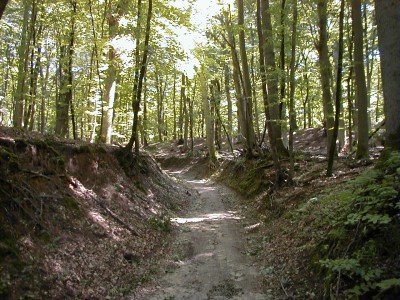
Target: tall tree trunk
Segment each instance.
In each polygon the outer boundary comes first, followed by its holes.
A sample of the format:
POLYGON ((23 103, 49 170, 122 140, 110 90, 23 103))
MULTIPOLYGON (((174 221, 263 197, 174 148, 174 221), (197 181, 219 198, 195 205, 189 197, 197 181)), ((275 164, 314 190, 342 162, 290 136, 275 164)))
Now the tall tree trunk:
MULTIPOLYGON (((133 144, 135 144, 135 154, 139 155, 140 146, 138 132, 138 119, 140 107, 141 96, 144 78, 146 74, 147 67, 147 63, 149 51, 150 29, 152 13, 153 4, 153 0, 148 0, 148 10, 147 15, 145 35, 144 48, 142 58, 140 65, 140 71, 137 80, 134 84, 133 97, 132 107, 133 107, 134 118, 132 128, 132 133, 129 141, 125 148, 129 151, 131 151, 133 147, 133 144)), ((137 43, 136 48, 140 47, 137 43)))
POLYGON ((279 71, 280 85, 280 117, 282 136, 282 140, 286 149, 288 146, 288 134, 287 127, 288 129, 286 118, 287 105, 285 97, 286 89, 286 72, 285 68, 286 66, 285 43, 285 12, 286 0, 281 0, 280 23, 280 54, 279 65, 280 73, 279 71))
POLYGON ((236 48, 236 43, 232 28, 232 22, 230 13, 226 12, 224 18, 225 16, 225 23, 223 24, 226 28, 228 37, 227 42, 230 50, 232 61, 233 72, 232 73, 235 90, 237 101, 238 128, 238 133, 242 139, 246 137, 247 129, 247 125, 245 112, 244 101, 243 87, 242 73, 239 59, 236 48))
POLYGON ((190 99, 188 95, 186 95, 186 93, 189 93, 189 81, 187 75, 185 80, 186 86, 187 87, 185 95, 184 100, 184 148, 185 150, 188 149, 188 145, 189 127, 189 103, 190 99))
POLYGON ((271 128, 272 132, 268 129, 268 133, 274 137, 274 144, 279 156, 288 156, 288 152, 283 143, 280 122, 280 104, 278 92, 278 82, 279 78, 275 60, 275 54, 273 45, 272 26, 269 0, 261 0, 260 6, 261 12, 261 18, 262 34, 263 40, 260 41, 263 46, 263 54, 265 62, 265 68, 267 84, 268 105, 267 108, 269 111, 269 116, 267 116, 267 120, 271 123, 271 128))
POLYGON ((375 0, 376 17, 378 32, 378 42, 381 58, 382 83, 384 96, 384 107, 386 122, 386 134, 385 149, 400 151, 400 63, 400 32, 398 29, 398 23, 400 19, 400 2, 397 0, 375 0))
POLYGON ((186 78, 184 74, 182 72, 181 77, 181 86, 180 93, 179 112, 179 139, 178 143, 180 144, 184 144, 184 136, 183 138, 184 132, 184 115, 185 111, 184 109, 185 103, 185 99, 186 91, 185 93, 186 85, 185 80, 186 78))
POLYGON ((341 4, 339 26, 339 30, 338 63, 336 83, 336 90, 335 97, 336 95, 335 104, 335 118, 334 125, 333 134, 331 142, 328 146, 328 160, 327 175, 328 177, 332 176, 333 172, 333 164, 335 152, 337 136, 338 136, 339 123, 341 102, 342 92, 342 76, 343 54, 343 38, 344 16, 344 12, 345 0, 341 0, 341 4))
POLYGON ((294 154, 293 149, 294 141, 294 137, 293 137, 296 124, 295 105, 295 87, 296 83, 295 78, 296 53, 297 31, 297 20, 298 16, 297 5, 297 0, 293 0, 293 13, 292 36, 291 54, 290 71, 290 89, 289 112, 289 150, 290 158, 289 181, 293 183, 294 173, 294 154))
POLYGON ((356 84, 356 88, 358 123, 358 136, 356 157, 359 159, 368 157, 368 107, 368 99, 367 92, 365 75, 364 71, 363 38, 362 17, 361 12, 361 0, 351 0, 352 10, 352 19, 354 34, 354 65, 356 84))
POLYGON ((237 0, 238 14, 239 36, 239 45, 241 61, 242 65, 244 104, 243 104, 246 123, 246 138, 247 154, 248 158, 251 158, 253 154, 253 150, 255 147, 255 137, 252 113, 253 115, 253 109, 252 92, 249 67, 246 48, 245 44, 244 19, 244 5, 243 0, 237 0))
POLYGON ((4 0, 0 2, 0 20, 2 17, 8 2, 10 1, 8 0, 4 0))
POLYGON ((172 100, 173 106, 173 139, 176 140, 177 136, 177 123, 176 106, 176 71, 174 70, 173 88, 172 100))
MULTIPOLYGON (((72 105, 72 83, 73 79, 72 66, 74 50, 75 27, 75 23, 76 9, 77 4, 74 0, 72 3, 71 1, 72 9, 72 13, 70 22, 70 29, 68 39, 68 45, 61 45, 60 50, 60 92, 56 110, 56 122, 55 133, 65 138, 68 134, 69 122, 69 111, 72 105)), ((76 131, 73 127, 73 135, 76 139, 76 131)), ((74 118, 72 124, 75 125, 74 118)))
POLYGON ((200 81, 202 94, 202 98, 203 110, 205 119, 206 131, 206 135, 207 145, 209 153, 210 167, 214 167, 214 166, 217 161, 215 148, 214 141, 214 135, 211 117, 208 95, 208 81, 205 67, 202 65, 200 73, 200 81))
POLYGON ((227 124, 228 138, 228 143, 231 144, 232 142, 232 133, 233 135, 232 128, 233 128, 232 123, 232 101, 230 93, 230 76, 229 66, 225 63, 224 70, 224 83, 225 91, 227 102, 228 126, 227 124))
POLYGON ((276 179, 276 183, 278 187, 284 182, 284 176, 279 157, 278 149, 276 144, 278 140, 276 138, 271 117, 271 106, 270 100, 267 89, 267 76, 266 71, 265 56, 264 51, 265 45, 262 24, 262 13, 261 0, 257 0, 257 30, 259 41, 259 57, 262 91, 264 104, 264 108, 266 117, 266 125, 268 129, 268 136, 271 148, 272 157, 273 157, 276 179))
MULTIPOLYGON (((108 67, 105 80, 104 87, 104 94, 102 116, 101 125, 100 142, 105 143, 111 143, 112 139, 113 125, 114 107, 116 91, 117 81, 117 65, 116 58, 117 56, 116 51, 110 43, 108 51, 108 67)), ((109 40, 110 42, 117 37, 119 28, 119 19, 123 16, 124 12, 122 8, 123 1, 120 1, 116 6, 118 11, 114 11, 110 1, 108 4, 108 10, 107 14, 108 24, 109 40)))
POLYGON ((324 118, 325 126, 327 134, 327 152, 333 136, 334 118, 332 99, 330 77, 331 79, 331 69, 330 65, 328 49, 327 18, 327 2, 324 0, 317 0, 317 8, 319 23, 319 42, 318 46, 319 58, 319 64, 321 76, 321 81, 323 97, 323 104, 324 118))
POLYGON ((26 86, 25 85, 28 66, 29 50, 29 45, 30 41, 28 37, 29 18, 30 8, 29 1, 25 0, 23 3, 24 7, 24 14, 22 26, 21 39, 21 43, 18 48, 18 68, 17 87, 14 95, 15 109, 13 117, 13 123, 15 127, 22 127, 24 118, 24 106, 26 86))

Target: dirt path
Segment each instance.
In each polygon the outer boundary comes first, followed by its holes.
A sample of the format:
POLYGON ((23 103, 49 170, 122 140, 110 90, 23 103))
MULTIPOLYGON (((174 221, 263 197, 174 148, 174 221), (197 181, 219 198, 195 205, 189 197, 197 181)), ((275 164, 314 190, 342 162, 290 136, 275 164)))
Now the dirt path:
POLYGON ((185 179, 186 184, 191 190, 192 204, 186 215, 173 220, 178 224, 179 232, 173 246, 175 250, 172 266, 161 279, 158 286, 151 291, 144 291, 141 296, 136 295, 136 299, 256 299, 270 299, 262 290, 262 280, 259 267, 252 262, 246 251, 245 220, 234 208, 238 201, 234 192, 223 186, 210 181, 185 179))

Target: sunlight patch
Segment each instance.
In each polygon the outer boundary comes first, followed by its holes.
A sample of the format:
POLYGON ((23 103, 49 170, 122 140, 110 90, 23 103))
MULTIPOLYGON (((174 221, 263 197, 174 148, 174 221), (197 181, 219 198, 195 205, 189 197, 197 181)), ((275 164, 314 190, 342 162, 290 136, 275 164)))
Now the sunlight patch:
POLYGON ((214 213, 198 216, 200 217, 184 218, 172 218, 171 221, 180 224, 193 223, 197 223, 207 221, 230 220, 240 220, 241 218, 240 216, 236 215, 236 211, 228 211, 230 212, 218 213, 214 213))

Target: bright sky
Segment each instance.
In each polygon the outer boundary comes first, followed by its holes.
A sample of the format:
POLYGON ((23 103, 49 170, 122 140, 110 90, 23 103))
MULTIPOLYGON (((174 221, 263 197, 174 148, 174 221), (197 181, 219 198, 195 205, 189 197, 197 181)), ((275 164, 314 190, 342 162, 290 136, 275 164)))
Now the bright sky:
MULTIPOLYGON (((196 32, 189 32, 186 30, 178 30, 178 40, 189 57, 186 61, 183 61, 180 65, 183 71, 185 71, 190 78, 194 76, 194 66, 198 66, 199 64, 198 60, 189 52, 194 49, 197 44, 201 44, 206 42, 205 32, 211 18, 219 13, 223 7, 225 7, 229 4, 233 5, 234 0, 194 0, 191 21, 195 28, 197 29, 196 32)), ((187 7, 189 1, 185 0, 176 0, 176 7, 187 7)))
MULTIPOLYGON (((233 5, 234 0, 177 0, 172 4, 176 7, 184 10, 191 6, 189 2, 193 2, 192 7, 193 7, 192 11, 191 22, 195 28, 195 32, 190 32, 185 28, 177 27, 169 28, 177 34, 177 40, 188 57, 189 58, 179 64, 180 69, 186 73, 190 79, 195 75, 194 67, 199 65, 198 60, 193 56, 191 52, 196 46, 196 44, 205 44, 206 42, 205 32, 211 18, 220 12, 222 8, 227 6, 229 4, 233 5)), ((121 59, 128 65, 132 65, 132 59, 131 54, 134 49, 134 44, 130 36, 121 36, 112 41, 113 46, 119 49, 121 59)), ((128 22, 128 20, 121 19, 121 24, 128 22)))

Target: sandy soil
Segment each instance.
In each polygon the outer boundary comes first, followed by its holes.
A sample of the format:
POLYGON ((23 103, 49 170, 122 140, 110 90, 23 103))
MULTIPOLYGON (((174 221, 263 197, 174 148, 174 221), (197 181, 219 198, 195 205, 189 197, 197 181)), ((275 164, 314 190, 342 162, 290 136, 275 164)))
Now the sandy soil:
POLYGON ((237 211, 239 199, 233 191, 221 185, 211 181, 190 179, 187 175, 179 175, 181 181, 188 187, 192 200, 190 207, 186 213, 173 220, 177 225, 178 234, 173 244, 173 252, 169 267, 165 269, 165 274, 159 281, 155 287, 147 287, 130 299, 273 299, 272 294, 265 294, 263 290, 263 279, 259 269, 248 253, 248 238, 246 238, 246 227, 252 220, 248 220, 237 211))

